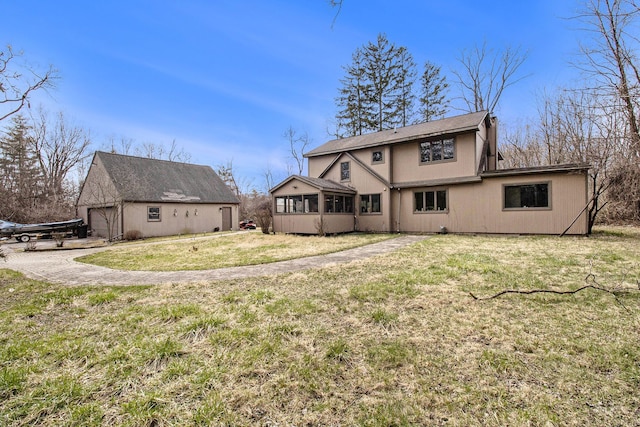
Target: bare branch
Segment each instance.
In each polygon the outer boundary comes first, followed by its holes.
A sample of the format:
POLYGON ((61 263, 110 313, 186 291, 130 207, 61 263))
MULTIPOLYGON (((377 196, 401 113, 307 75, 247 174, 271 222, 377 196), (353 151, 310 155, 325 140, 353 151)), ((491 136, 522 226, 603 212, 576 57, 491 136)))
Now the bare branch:
POLYGON ((568 295, 572 295, 588 289, 604 292, 613 296, 617 303, 621 305, 627 312, 631 313, 628 307, 619 299, 618 295, 622 293, 628 293, 638 291, 640 291, 640 283, 639 281, 636 288, 619 286, 612 288, 605 287, 598 282, 595 275, 592 271, 592 266, 591 264, 590 271, 585 278, 586 285, 580 287, 574 290, 560 290, 544 289, 522 290, 504 290, 488 297, 479 297, 470 292, 469 295, 475 300, 482 301, 495 299, 505 295, 512 294, 528 295, 539 294, 568 295))
POLYGON ((517 83, 529 75, 516 78, 516 74, 528 57, 528 52, 523 52, 518 48, 507 47, 502 53, 498 52, 493 55, 486 42, 480 46, 476 46, 470 51, 462 51, 458 59, 462 69, 452 71, 457 78, 457 83, 461 90, 459 98, 465 103, 469 112, 473 112, 486 110, 490 112, 494 112, 505 89, 517 83))
POLYGON ((54 87, 54 82, 58 77, 57 72, 51 65, 43 74, 32 69, 17 63, 17 61, 21 54, 16 54, 9 44, 5 51, 0 51, 0 108, 0 121, 1 121, 20 111, 25 106, 29 106, 29 99, 32 93, 41 89, 46 90, 54 87), (25 74, 32 76, 28 78, 25 74))

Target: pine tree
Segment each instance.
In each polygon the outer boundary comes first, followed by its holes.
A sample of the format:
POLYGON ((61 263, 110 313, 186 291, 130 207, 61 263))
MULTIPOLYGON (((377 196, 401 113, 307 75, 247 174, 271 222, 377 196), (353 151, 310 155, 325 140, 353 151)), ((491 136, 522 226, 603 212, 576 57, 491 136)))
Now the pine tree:
POLYGON ((406 126, 412 123, 415 115, 414 111, 414 107, 416 96, 413 90, 414 83, 416 79, 416 65, 411 55, 406 48, 400 47, 399 51, 400 69, 399 81, 400 87, 399 86, 398 106, 400 110, 400 123, 402 126, 406 126))
POLYGON ((347 67, 343 67, 347 74, 345 78, 340 80, 342 87, 336 100, 337 104, 340 109, 336 117, 338 124, 338 128, 346 130, 346 136, 362 135, 368 128, 368 117, 372 116, 371 107, 368 102, 370 98, 369 93, 371 89, 370 85, 366 78, 365 74, 364 61, 362 49, 356 49, 352 56, 353 63, 347 67))
POLYGON ((346 131, 346 135, 359 135, 368 131, 376 131, 393 128, 396 126, 409 124, 413 115, 413 107, 415 96, 412 89, 416 73, 413 59, 406 48, 397 46, 389 41, 384 34, 379 34, 375 43, 369 43, 355 51, 352 57, 353 63, 345 69, 348 75, 341 80, 342 86, 336 99, 339 110, 337 116, 338 126, 346 131))
POLYGON ((441 75, 441 68, 428 61, 424 64, 424 71, 421 77, 421 82, 420 113, 421 120, 428 121, 441 118, 446 114, 449 105, 449 101, 446 96, 449 87, 445 77, 441 75))
POLYGON ((38 214, 35 209, 42 190, 42 177, 38 167, 36 154, 33 149, 33 139, 30 133, 31 129, 24 116, 18 114, 12 117, 12 125, 8 127, 4 136, 0 138, 0 195, 2 199, 0 206, 0 217, 4 219, 11 219, 19 222, 26 221, 36 218, 38 214))

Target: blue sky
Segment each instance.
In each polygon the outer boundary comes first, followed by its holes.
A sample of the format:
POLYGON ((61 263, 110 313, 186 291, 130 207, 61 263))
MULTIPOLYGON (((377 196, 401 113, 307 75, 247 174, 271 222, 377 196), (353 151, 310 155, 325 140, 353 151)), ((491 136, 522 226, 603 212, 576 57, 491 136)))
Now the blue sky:
POLYGON ((170 144, 173 140, 191 155, 191 162, 215 166, 231 160, 238 175, 260 189, 264 188, 263 170, 270 168, 277 180, 285 178, 289 148, 283 134, 289 126, 310 136, 312 148, 328 140, 336 110, 334 99, 353 51, 383 33, 395 44, 406 46, 419 66, 427 60, 439 65, 452 84, 451 69, 457 67, 460 52, 486 42, 490 48, 519 47, 530 54, 519 75, 528 77, 506 92, 496 112, 503 126, 519 122, 534 114, 536 93, 570 83, 577 73, 568 65, 578 50, 579 33, 574 22, 566 19, 577 14, 578 0, 495 1, 453 0, 346 0, 339 14, 324 0, 174 0, 48 1, 22 0, 3 2, 0 42, 21 51, 35 69, 55 65, 61 77, 56 89, 31 104, 41 103, 52 112, 62 111, 75 123, 91 131, 95 149, 106 149, 109 139, 131 138, 140 143, 170 144))

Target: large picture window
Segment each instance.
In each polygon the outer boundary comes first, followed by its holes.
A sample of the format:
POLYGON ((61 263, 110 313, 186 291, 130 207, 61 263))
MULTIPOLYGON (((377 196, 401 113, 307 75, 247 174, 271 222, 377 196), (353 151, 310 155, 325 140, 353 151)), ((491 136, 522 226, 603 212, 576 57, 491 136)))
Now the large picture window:
POLYGON ((369 194, 367 195, 360 195, 360 213, 366 214, 371 213, 381 213, 381 194, 369 194))
POLYGON ((293 213, 297 214, 310 213, 318 213, 318 194, 310 194, 308 195, 292 195, 276 197, 276 213, 293 213))
POLYGON ((420 143, 420 163, 429 163, 455 159, 455 143, 453 138, 420 143))
POLYGON ((326 195, 325 198, 325 213, 353 213, 354 206, 353 205, 353 196, 337 195, 326 195))
POLYGON ((444 211, 448 209, 447 200, 447 190, 433 190, 431 191, 420 191, 414 193, 414 211, 417 212, 444 211))
POLYGON ((504 186, 504 209, 510 209, 544 208, 550 208, 549 189, 549 183, 535 183, 533 184, 507 185, 504 186))
POLYGON ((148 221, 151 222, 161 222, 160 207, 149 206, 147 207, 147 211, 148 221))

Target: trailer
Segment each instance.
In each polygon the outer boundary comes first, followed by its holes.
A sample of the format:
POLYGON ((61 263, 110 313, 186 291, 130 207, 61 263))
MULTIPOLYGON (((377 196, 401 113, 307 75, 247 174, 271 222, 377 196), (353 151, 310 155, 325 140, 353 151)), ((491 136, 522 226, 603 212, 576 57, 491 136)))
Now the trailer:
POLYGON ((73 220, 46 223, 32 224, 21 224, 0 220, 0 237, 7 238, 14 238, 19 242, 28 242, 33 238, 50 237, 52 233, 71 233, 75 235, 84 235, 85 238, 87 226, 83 224, 83 218, 71 219, 73 220))

